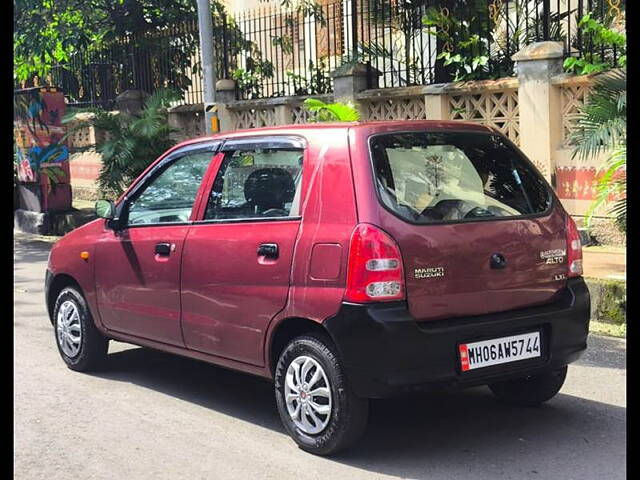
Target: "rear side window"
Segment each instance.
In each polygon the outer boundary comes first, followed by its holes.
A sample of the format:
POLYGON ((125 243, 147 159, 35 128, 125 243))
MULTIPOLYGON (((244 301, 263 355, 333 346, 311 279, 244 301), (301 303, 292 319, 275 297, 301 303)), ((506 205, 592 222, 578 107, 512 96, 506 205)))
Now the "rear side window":
POLYGON ((255 149, 253 150, 237 150, 226 152, 213 185, 205 214, 205 220, 269 218, 280 217, 294 217, 299 215, 303 149, 255 149))
POLYGON ((551 198, 547 185, 538 173, 525 162, 520 154, 499 135, 467 132, 412 132, 406 133, 386 134, 372 137, 370 143, 376 182, 380 198, 384 205, 398 216, 410 222, 427 224, 444 222, 514 217, 545 212, 550 205, 551 198))

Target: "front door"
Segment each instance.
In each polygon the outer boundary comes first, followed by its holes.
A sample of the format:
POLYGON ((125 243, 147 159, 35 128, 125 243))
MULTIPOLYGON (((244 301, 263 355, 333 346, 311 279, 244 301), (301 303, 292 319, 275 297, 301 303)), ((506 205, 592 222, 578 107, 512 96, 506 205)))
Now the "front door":
POLYGON ((286 305, 294 246, 300 224, 300 196, 303 150, 300 140, 271 138, 272 139, 226 142, 223 148, 224 156, 212 184, 208 201, 199 218, 190 228, 185 242, 182 266, 182 318, 185 343, 188 348, 256 365, 263 365, 263 338, 269 322, 286 305))
POLYGON ((178 346, 184 346, 180 325, 180 264, 194 204, 204 176, 213 156, 213 146, 177 152, 150 171, 119 208, 121 219, 125 227, 116 231, 107 228, 96 246, 96 264, 95 269, 98 306, 102 323, 111 330, 178 346))

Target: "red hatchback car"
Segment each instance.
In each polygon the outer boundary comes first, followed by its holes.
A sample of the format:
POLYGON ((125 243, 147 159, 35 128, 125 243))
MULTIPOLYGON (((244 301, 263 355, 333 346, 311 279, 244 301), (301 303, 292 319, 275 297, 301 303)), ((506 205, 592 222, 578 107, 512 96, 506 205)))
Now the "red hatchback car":
POLYGON ((60 354, 70 369, 85 371, 98 367, 106 359, 109 339, 150 347, 273 379, 277 404, 284 426, 301 448, 317 454, 330 454, 353 443, 366 427, 369 400, 421 389, 487 385, 501 401, 532 407, 550 399, 561 389, 569 365, 585 351, 590 313, 589 293, 582 278, 582 254, 578 230, 543 177, 510 140, 488 127, 457 122, 404 121, 288 126, 225 133, 184 142, 168 151, 139 177, 116 204, 100 200, 96 206, 100 218, 68 234, 51 249, 46 278, 46 301, 60 354))

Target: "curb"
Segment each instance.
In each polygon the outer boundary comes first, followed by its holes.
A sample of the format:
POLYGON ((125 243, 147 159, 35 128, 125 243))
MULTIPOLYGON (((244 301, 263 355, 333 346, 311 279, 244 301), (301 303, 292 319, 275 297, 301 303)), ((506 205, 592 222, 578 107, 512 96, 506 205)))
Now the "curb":
POLYGON ((608 324, 620 326, 626 324, 626 306, 627 294, 626 281, 620 280, 593 278, 585 277, 585 281, 589 289, 591 300, 591 319, 597 321, 608 324))
POLYGON ((75 209, 63 212, 45 212, 47 213, 34 212, 21 209, 14 210, 14 229, 23 233, 40 235, 61 236, 97 218, 94 211, 90 209, 79 210, 75 209))

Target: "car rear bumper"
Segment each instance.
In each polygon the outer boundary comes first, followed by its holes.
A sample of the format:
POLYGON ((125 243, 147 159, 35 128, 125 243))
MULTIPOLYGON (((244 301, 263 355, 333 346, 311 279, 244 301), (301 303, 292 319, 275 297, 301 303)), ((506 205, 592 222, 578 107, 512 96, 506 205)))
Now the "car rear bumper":
POLYGON ((386 397, 414 390, 481 385, 560 368, 578 359, 585 350, 590 318, 590 298, 588 288, 582 278, 569 279, 567 286, 552 304, 479 316, 423 322, 417 322, 411 315, 405 302, 382 303, 369 305, 343 304, 338 314, 326 320, 325 325, 336 345, 343 362, 345 372, 357 394, 363 397, 386 397), (542 354, 540 358, 525 360, 463 372, 459 368, 458 344, 530 332, 541 331, 542 354))

